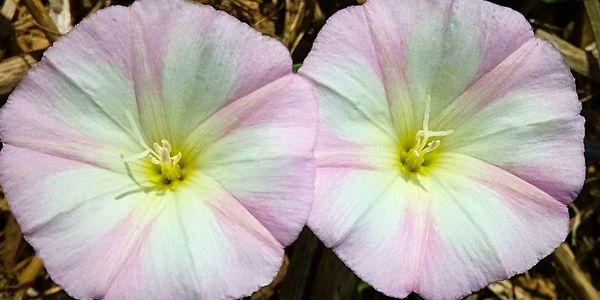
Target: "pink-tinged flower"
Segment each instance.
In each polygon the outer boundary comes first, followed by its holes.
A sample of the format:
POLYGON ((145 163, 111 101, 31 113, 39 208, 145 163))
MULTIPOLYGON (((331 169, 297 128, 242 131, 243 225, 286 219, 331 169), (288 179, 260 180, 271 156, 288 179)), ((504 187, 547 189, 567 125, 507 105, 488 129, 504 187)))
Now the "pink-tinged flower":
POLYGON ((317 83, 320 123, 315 155, 317 163, 316 198, 309 222, 310 228, 360 277, 385 294, 401 298, 414 291, 430 299, 457 298, 497 280, 525 271, 551 252, 567 236, 569 219, 567 205, 580 191, 584 179, 583 124, 573 79, 559 54, 550 44, 535 37, 527 21, 515 11, 479 0, 368 0, 366 5, 348 8, 332 16, 320 33, 300 73, 317 83))
POLYGON ((314 162, 312 153, 316 131, 317 116, 311 85, 299 76, 291 74, 291 59, 285 47, 227 15, 211 8, 182 1, 158 1, 142 0, 129 7, 112 7, 101 11, 83 22, 46 52, 44 58, 25 78, 0 114, 0 134, 5 145, 0 156, 1 181, 13 211, 27 239, 37 251, 53 279, 76 298, 133 299, 217 299, 242 297, 270 282, 282 262, 284 247, 293 241, 308 218, 313 196, 314 162))

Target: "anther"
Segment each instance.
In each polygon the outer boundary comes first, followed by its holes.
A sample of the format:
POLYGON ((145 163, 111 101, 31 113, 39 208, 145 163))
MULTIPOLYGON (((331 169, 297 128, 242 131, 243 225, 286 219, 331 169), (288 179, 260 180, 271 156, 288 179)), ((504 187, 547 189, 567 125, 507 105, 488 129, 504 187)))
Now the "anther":
POLYGON ((152 145, 154 149, 150 153, 151 162, 154 164, 159 165, 161 169, 161 173, 166 180, 171 181, 181 179, 181 168, 178 164, 182 156, 181 152, 174 156, 171 156, 172 148, 170 144, 167 140, 163 139, 160 146, 157 142, 152 145))
POLYGON ((125 111, 127 117, 133 131, 133 133, 139 145, 144 149, 142 152, 131 155, 124 158, 125 162, 129 161, 147 158, 154 164, 160 166, 161 174, 165 179, 166 182, 170 182, 174 180, 178 180, 182 178, 181 168, 179 164, 183 154, 181 152, 171 157, 172 148, 171 144, 165 139, 161 139, 161 144, 153 143, 152 148, 147 145, 140 130, 135 120, 129 111, 125 111))

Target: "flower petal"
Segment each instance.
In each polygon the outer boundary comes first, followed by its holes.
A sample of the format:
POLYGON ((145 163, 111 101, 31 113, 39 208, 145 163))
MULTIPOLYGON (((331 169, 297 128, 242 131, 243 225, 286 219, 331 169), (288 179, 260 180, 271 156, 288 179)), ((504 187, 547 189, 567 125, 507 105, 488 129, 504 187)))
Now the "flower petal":
MULTIPOLYGON (((500 6, 487 1, 471 0, 437 1, 411 1, 408 9, 398 5, 392 4, 393 0, 384 0, 373 4, 380 4, 373 14, 373 18, 381 14, 387 14, 390 20, 397 18, 400 10, 405 10, 404 15, 410 15, 411 25, 395 25, 406 32, 406 69, 411 97, 416 100, 417 112, 421 111, 425 97, 431 96, 431 116, 435 116, 474 82, 486 74, 507 58, 524 43, 533 37, 533 32, 527 20, 519 13, 509 8, 500 6), (428 16, 423 16, 421 12, 427 12, 428 16), (393 7, 397 11, 389 10, 393 7)), ((402 44, 403 38, 394 39, 397 47, 402 44)), ((392 46, 381 36, 381 44, 392 46)))
POLYGON ((425 231, 423 227, 423 212, 428 204, 427 199, 421 199, 424 194, 412 183, 405 180, 396 173, 358 170, 345 170, 337 169, 318 169, 317 197, 309 223, 310 227, 340 258, 348 266, 360 277, 378 290, 395 297, 403 298, 413 291, 418 278, 417 270, 421 259, 418 247, 425 231), (328 182, 335 183, 330 186, 328 182))
POLYGON ((351 7, 337 13, 331 17, 320 32, 311 51, 298 73, 307 77, 318 83, 318 96, 320 104, 319 110, 323 124, 332 133, 351 140, 368 138, 371 134, 386 135, 393 135, 391 119, 379 68, 377 64, 377 55, 371 44, 364 14, 361 7, 351 7), (380 132, 367 132, 364 128, 375 127, 380 132), (339 48, 345 48, 344 52, 340 52, 339 48))
POLYGON ((201 176, 183 186, 161 199, 164 206, 160 214, 151 222, 151 229, 140 249, 124 266, 122 272, 116 277, 105 299, 192 299, 196 298, 211 299, 231 299, 244 297, 270 282, 278 271, 283 259, 283 247, 235 198, 209 177, 201 176))
POLYGON ((3 142, 124 172, 121 157, 141 152, 135 131, 125 112, 130 112, 141 128, 148 143, 166 138, 176 145, 206 118, 228 103, 291 72, 291 58, 283 45, 272 38, 265 37, 234 18, 210 7, 181 0, 161 2, 141 0, 136 2, 129 8, 117 6, 104 9, 83 21, 45 53, 43 59, 26 77, 10 98, 0 117, 3 142))
POLYGON ((454 134, 443 140, 444 151, 451 151, 466 154, 483 160, 507 170, 542 189, 563 203, 567 203, 573 200, 582 187, 585 175, 585 166, 583 151, 584 119, 579 115, 581 105, 577 98, 573 79, 558 52, 549 43, 533 38, 502 63, 478 81, 444 111, 434 123, 437 128, 446 129, 454 128, 454 134))
POLYGON ((134 75, 136 79, 136 91, 144 128, 151 131, 149 138, 153 140, 167 139, 176 144, 183 141, 192 130, 216 111, 231 102, 283 76, 291 73, 291 60, 288 50, 279 42, 272 38, 264 36, 233 17, 206 5, 200 5, 181 0, 160 2, 148 0, 139 0, 132 5, 132 45, 138 55, 134 61, 134 75))
POLYGON ((525 19, 517 12, 483 1, 461 0, 454 1, 410 0, 399 2, 392 0, 375 0, 358 7, 353 7, 340 11, 330 18, 320 33, 300 73, 314 80, 319 86, 321 95, 319 101, 324 110, 321 114, 326 131, 332 131, 341 136, 352 134, 357 138, 364 138, 360 131, 347 129, 369 124, 380 129, 383 134, 398 132, 400 135, 413 134, 419 127, 426 97, 432 97, 432 116, 436 115, 451 101, 463 92, 474 81, 493 68, 533 36, 531 28, 525 19), (335 114, 340 121, 333 121, 326 118, 335 114), (343 119, 338 118, 342 113, 346 115, 343 119))
POLYGON ((359 170, 318 169, 317 197, 309 223, 310 228, 360 277, 387 295, 402 298, 414 291, 429 299, 454 299, 479 289, 491 282, 525 271, 553 250, 567 236, 569 219, 567 208, 549 195, 506 171, 470 157, 456 154, 444 154, 428 174, 409 179, 389 173, 359 170))
POLYGON ((25 77, 0 113, 0 131, 4 143, 99 166, 104 168, 125 171, 119 156, 139 152, 139 148, 132 138, 131 128, 124 111, 136 111, 131 79, 128 72, 127 25, 127 9, 122 7, 110 7, 79 23, 77 28, 58 41, 44 53, 44 58, 25 77))
POLYGON ((156 208, 150 207, 141 214, 139 209, 145 203, 152 203, 154 199, 145 196, 138 187, 125 175, 121 175, 107 170, 9 145, 5 145, 0 155, 1 174, 0 179, 13 212, 27 240, 36 250, 53 279, 65 288, 68 293, 77 298, 102 298, 115 276, 143 238, 145 231, 145 215, 156 213, 156 208))
POLYGON ((0 156, 1 179, 12 209, 28 241, 36 250, 54 280, 65 288, 70 295, 79 298, 110 299, 185 299, 203 297, 214 299, 237 298, 247 295, 270 282, 280 266, 283 256, 283 247, 264 226, 221 186, 209 177, 203 176, 165 195, 139 188, 128 178, 103 169, 7 145, 0 156))
POLYGON ((230 104, 216 113, 193 132, 185 146, 197 159, 201 172, 212 177, 231 193, 284 245, 288 245, 296 238, 307 219, 313 199, 314 161, 312 152, 316 133, 316 105, 312 96, 312 87, 307 81, 296 75, 288 75, 230 104))
POLYGON ((333 247, 343 242, 343 238, 350 232, 357 221, 373 206, 382 201, 378 198, 389 197, 385 194, 397 180, 398 174, 394 172, 385 172, 374 170, 366 170, 350 168, 335 168, 319 167, 317 172, 315 193, 316 197, 308 224, 311 229, 323 242, 328 247, 333 247))
POLYGON ((371 39, 362 7, 351 7, 337 13, 331 17, 320 32, 312 50, 298 73, 317 83, 316 94, 319 104, 319 133, 316 154, 318 166, 331 166, 365 168, 385 168, 395 155, 393 150, 395 143, 395 134, 377 59, 377 54, 371 43, 371 39), (345 49, 343 55, 339 50, 341 46, 345 49))
POLYGON ((479 289, 493 281, 500 280, 525 271, 552 252, 566 237, 569 227, 569 216, 567 207, 543 191, 504 170, 470 157, 457 154, 447 154, 442 157, 430 175, 425 177, 423 184, 430 196, 431 206, 431 226, 422 250, 424 258, 420 272, 420 283, 417 291, 426 298, 457 298, 479 289))

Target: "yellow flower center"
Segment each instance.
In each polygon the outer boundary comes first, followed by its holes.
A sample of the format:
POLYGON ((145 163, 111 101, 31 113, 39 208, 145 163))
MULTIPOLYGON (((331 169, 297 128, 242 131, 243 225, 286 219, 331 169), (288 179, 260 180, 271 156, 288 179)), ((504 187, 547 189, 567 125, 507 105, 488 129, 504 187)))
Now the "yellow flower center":
POLYGON ((422 129, 417 131, 414 146, 404 153, 401 153, 400 158, 400 164, 406 168, 409 172, 417 172, 425 162, 425 156, 437 149, 441 143, 440 139, 434 139, 447 136, 453 133, 453 130, 441 131, 431 131, 428 126, 430 114, 430 108, 431 100, 429 96, 426 101, 423 120, 422 129))
POLYGON ((133 117, 129 111, 125 111, 138 143, 144 150, 140 153, 132 155, 125 159, 125 161, 130 161, 142 159, 147 159, 154 165, 158 166, 160 169, 160 175, 162 178, 162 184, 169 184, 174 181, 183 179, 182 169, 180 163, 183 154, 179 151, 176 155, 172 155, 172 147, 168 140, 162 139, 159 143, 154 142, 151 148, 147 145, 139 128, 133 117))

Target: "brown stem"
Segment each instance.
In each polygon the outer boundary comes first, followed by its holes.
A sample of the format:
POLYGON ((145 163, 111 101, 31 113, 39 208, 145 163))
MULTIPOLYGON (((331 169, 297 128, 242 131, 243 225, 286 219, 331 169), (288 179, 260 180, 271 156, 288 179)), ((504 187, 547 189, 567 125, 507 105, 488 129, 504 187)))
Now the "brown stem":
POLYGON ((571 287, 570 291, 575 294, 575 299, 590 300, 599 300, 600 296, 588 278, 576 262, 575 257, 571 249, 566 243, 562 243, 555 251, 553 254, 554 261, 561 272, 565 273, 566 284, 571 287))
POLYGON ((54 23, 39 0, 23 0, 24 4, 34 19, 41 27, 44 34, 51 43, 55 42, 59 38, 59 34, 57 34, 59 31, 54 23))

